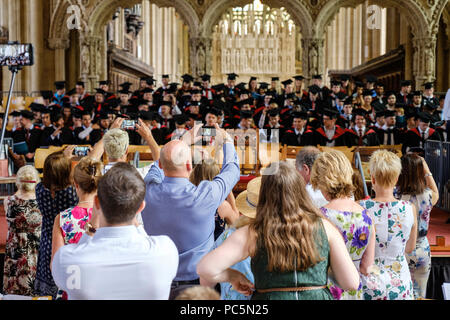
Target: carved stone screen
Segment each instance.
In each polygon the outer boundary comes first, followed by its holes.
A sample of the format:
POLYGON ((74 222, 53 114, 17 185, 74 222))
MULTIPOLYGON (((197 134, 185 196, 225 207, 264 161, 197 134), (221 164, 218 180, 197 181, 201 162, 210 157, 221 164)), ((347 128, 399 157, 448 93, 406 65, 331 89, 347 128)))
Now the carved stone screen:
POLYGON ((246 81, 252 76, 258 77, 258 81, 270 82, 271 76, 290 77, 295 73, 296 51, 296 27, 293 21, 284 8, 271 8, 262 4, 259 0, 255 0, 252 4, 241 7, 230 8, 222 17, 219 23, 215 26, 213 38, 213 81, 218 82, 225 81, 227 73, 236 72, 239 76, 239 82, 246 81))

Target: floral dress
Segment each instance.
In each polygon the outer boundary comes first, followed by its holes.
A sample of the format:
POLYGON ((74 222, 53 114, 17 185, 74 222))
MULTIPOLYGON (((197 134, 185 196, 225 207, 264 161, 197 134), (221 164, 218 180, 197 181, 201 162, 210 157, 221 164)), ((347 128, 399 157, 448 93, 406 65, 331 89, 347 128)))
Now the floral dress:
MULTIPOLYGON (((64 245, 71 244, 77 244, 81 238, 85 231, 84 229, 86 224, 90 221, 92 214, 92 208, 84 208, 77 206, 64 211, 60 213, 60 228, 64 241, 64 245)), ((67 300, 67 293, 62 290, 58 290, 57 299, 67 300)))
POLYGON ((430 189, 426 189, 423 194, 415 195, 402 195, 401 200, 410 201, 416 206, 418 214, 418 235, 415 249, 409 254, 405 254, 408 261, 414 288, 414 298, 426 298, 426 294, 427 284, 431 268, 431 255, 429 242, 427 238, 428 226, 429 228, 430 213, 433 207, 432 202, 432 192, 430 189))
MULTIPOLYGON (((369 216, 366 210, 359 212, 338 211, 322 207, 321 210, 322 214, 330 220, 340 231, 343 236, 347 249, 354 264, 358 271, 364 253, 369 243, 370 230, 372 225, 372 220, 369 216)), ((343 291, 337 284, 335 280, 330 277, 329 276, 327 285, 335 300, 363 300, 363 295, 361 282, 358 290, 343 291)))
MULTIPOLYGON (((221 300, 251 300, 251 295, 249 296, 242 294, 233 289, 232 285, 229 283, 224 282, 220 283, 221 293, 221 300)), ((235 264, 231 268, 243 273, 246 278, 254 284, 254 278, 253 274, 251 270, 251 261, 250 256, 244 260, 235 264)), ((215 242, 212 249, 213 250, 220 246, 236 229, 234 228, 229 228, 224 230, 224 231, 218 238, 215 242)))
POLYGON ((3 283, 3 293, 28 296, 32 296, 33 292, 40 241, 42 217, 36 200, 23 200, 13 195, 6 199, 7 203, 6 218, 8 226, 8 231, 6 243, 3 283))
POLYGON ((51 272, 50 265, 52 249, 52 235, 54 220, 57 215, 68 208, 75 206, 78 202, 78 198, 74 187, 70 186, 66 189, 54 192, 56 197, 52 198, 51 193, 41 182, 36 187, 36 197, 42 216, 42 226, 41 239, 35 285, 35 294, 41 296, 51 296, 55 299, 58 288, 54 282, 51 272))
POLYGON ((365 300, 413 300, 413 287, 410 273, 407 261, 405 257, 405 249, 414 221, 414 216, 412 204, 406 201, 384 202, 378 202, 371 200, 366 200, 359 203, 373 216, 376 233, 375 258, 374 264, 367 277, 361 277, 361 281, 363 286, 363 295, 365 300))

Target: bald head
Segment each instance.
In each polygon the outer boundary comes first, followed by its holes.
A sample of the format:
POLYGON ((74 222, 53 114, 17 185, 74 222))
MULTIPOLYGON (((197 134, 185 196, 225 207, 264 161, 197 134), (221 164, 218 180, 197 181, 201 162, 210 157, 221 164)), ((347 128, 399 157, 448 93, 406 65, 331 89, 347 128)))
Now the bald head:
POLYGON ((191 150, 185 142, 178 140, 172 140, 163 147, 161 151, 160 162, 160 166, 163 170, 166 177, 189 177, 190 172, 192 169, 192 161, 191 150))

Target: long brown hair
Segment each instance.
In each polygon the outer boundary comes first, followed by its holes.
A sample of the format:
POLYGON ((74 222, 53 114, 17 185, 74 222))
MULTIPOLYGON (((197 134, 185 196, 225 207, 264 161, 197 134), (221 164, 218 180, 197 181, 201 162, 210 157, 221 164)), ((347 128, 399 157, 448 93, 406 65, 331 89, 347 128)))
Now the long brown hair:
POLYGON ((254 232, 256 237, 256 247, 250 256, 255 257, 258 250, 263 248, 267 251, 268 259, 268 271, 276 270, 282 272, 298 270, 303 271, 324 259, 319 254, 316 244, 316 237, 320 216, 318 209, 314 206, 306 190, 303 178, 294 167, 281 161, 277 172, 272 175, 263 175, 257 209, 256 217, 249 227, 250 232, 254 232))
POLYGON ((397 183, 397 190, 399 194, 410 195, 415 195, 422 194, 425 190, 426 186, 426 182, 424 178, 424 168, 421 157, 416 154, 405 154, 401 159, 402 170, 397 183))
POLYGON ((71 175, 71 163, 69 159, 65 157, 63 151, 59 151, 49 155, 44 162, 42 184, 49 190, 53 192, 63 190, 70 186, 72 184, 71 175))

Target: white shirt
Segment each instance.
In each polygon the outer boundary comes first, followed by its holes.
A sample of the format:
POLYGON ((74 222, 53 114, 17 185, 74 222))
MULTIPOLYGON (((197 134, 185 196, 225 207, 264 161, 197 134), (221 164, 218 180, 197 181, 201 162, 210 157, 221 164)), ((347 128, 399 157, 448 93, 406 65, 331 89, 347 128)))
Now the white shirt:
POLYGON ((320 190, 314 190, 311 184, 309 182, 306 186, 306 190, 308 193, 314 205, 318 208, 320 208, 328 204, 328 202, 324 197, 320 190))
POLYGON ((178 251, 172 240, 166 236, 148 236, 142 227, 128 226, 121 227, 109 227, 99 228, 92 238, 84 233, 78 244, 71 244, 63 246, 56 252, 52 264, 52 275, 58 287, 67 292, 69 300, 167 300, 169 296, 171 285, 178 267, 178 251))

